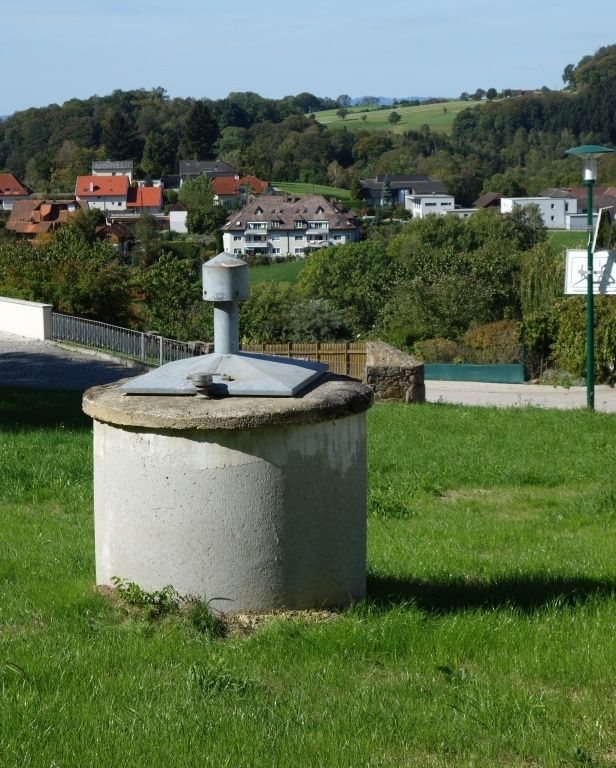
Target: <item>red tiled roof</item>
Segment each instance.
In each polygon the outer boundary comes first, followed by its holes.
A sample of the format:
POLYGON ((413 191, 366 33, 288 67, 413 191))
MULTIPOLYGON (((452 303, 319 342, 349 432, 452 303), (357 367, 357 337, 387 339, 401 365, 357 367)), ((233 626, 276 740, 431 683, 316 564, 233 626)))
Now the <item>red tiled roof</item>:
POLYGON ((76 196, 84 198, 108 196, 119 197, 126 196, 128 189, 128 177, 123 175, 111 176, 93 176, 80 176, 77 178, 75 191, 76 196))
POLYGON ((128 189, 127 208, 162 208, 162 187, 149 187, 141 186, 139 187, 132 187, 128 189))
POLYGON ((240 191, 240 187, 250 187, 253 192, 259 194, 265 191, 269 186, 268 182, 263 181, 254 176, 249 175, 238 179, 229 177, 220 177, 212 179, 212 189, 215 195, 238 195, 240 191))
POLYGON ((0 173, 0 196, 7 197, 28 195, 29 191, 13 174, 7 173, 0 173))

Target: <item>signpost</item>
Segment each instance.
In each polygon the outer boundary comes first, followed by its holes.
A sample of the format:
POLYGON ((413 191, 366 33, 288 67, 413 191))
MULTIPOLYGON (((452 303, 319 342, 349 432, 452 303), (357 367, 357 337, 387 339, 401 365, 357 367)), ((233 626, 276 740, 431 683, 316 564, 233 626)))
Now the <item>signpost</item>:
POLYGON ((594 288, 593 245, 592 233, 593 225, 593 186, 597 177, 597 160, 601 155, 614 152, 613 149, 595 145, 585 145, 565 151, 567 155, 580 157, 583 162, 583 183, 587 191, 587 219, 588 239, 587 243, 586 296, 586 373, 587 407, 594 410, 594 306, 593 302, 594 288))

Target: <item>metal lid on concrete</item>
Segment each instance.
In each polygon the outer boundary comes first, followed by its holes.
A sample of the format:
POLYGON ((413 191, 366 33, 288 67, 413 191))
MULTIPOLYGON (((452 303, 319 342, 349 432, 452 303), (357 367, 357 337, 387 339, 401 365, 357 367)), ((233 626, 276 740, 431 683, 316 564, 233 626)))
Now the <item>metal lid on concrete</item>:
POLYGON ((290 359, 250 353, 222 354, 215 353, 169 363, 123 384, 120 389, 126 394, 171 395, 195 395, 198 391, 190 377, 196 375, 211 374, 213 379, 212 391, 216 395, 287 397, 295 395, 328 370, 328 366, 322 363, 290 359))
POLYGON ((301 396, 287 397, 226 397, 209 399, 176 395, 138 395, 126 396, 120 388, 123 382, 92 388, 86 391, 83 398, 83 410, 95 420, 120 426, 166 430, 210 430, 249 429, 296 424, 307 424, 342 418, 366 411, 373 403, 373 394, 371 389, 358 381, 345 377, 327 373, 303 390, 301 396))

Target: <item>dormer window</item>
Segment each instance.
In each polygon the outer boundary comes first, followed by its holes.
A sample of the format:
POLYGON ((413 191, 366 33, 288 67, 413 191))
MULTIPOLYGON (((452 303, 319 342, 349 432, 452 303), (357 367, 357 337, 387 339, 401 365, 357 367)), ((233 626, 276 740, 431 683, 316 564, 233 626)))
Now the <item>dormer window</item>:
POLYGON ((316 213, 317 215, 325 213, 324 212, 324 210, 322 206, 319 206, 316 211, 316 213))
POLYGON ((263 210, 259 205, 255 211, 255 214, 258 215, 259 215, 263 214, 263 210))

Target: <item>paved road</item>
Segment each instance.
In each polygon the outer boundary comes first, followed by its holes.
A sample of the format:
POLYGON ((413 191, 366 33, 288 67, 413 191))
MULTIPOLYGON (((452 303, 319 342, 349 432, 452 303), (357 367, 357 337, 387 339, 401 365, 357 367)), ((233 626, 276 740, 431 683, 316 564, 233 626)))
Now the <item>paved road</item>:
POLYGON ((0 386, 46 389, 67 389, 83 391, 91 386, 108 383, 140 373, 142 368, 109 360, 83 352, 64 349, 50 341, 40 341, 0 332, 0 386))
MULTIPOLYGON (((49 341, 39 341, 0 332, 0 386, 11 386, 32 388, 84 390, 91 386, 108 383, 140 373, 142 368, 112 360, 106 360, 78 351, 68 350, 49 341)), ((527 384, 500 384, 428 381, 426 385, 427 402, 439 402, 470 405, 489 405, 501 407, 530 406, 566 409, 586 407, 586 390, 582 387, 573 387, 569 389, 527 384)), ((595 404, 596 410, 607 412, 616 412, 616 389, 598 385, 596 389, 595 404)))

